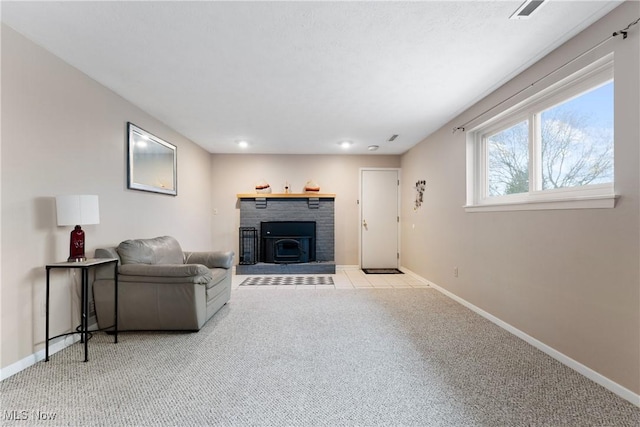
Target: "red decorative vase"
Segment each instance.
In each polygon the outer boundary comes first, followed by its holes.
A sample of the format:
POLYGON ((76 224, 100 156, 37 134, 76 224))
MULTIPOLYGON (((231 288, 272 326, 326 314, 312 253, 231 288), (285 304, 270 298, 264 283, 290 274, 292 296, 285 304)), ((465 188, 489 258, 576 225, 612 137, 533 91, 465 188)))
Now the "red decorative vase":
POLYGON ((70 236, 70 255, 68 260, 69 262, 80 261, 86 261, 85 252, 85 234, 80 225, 76 225, 70 236))

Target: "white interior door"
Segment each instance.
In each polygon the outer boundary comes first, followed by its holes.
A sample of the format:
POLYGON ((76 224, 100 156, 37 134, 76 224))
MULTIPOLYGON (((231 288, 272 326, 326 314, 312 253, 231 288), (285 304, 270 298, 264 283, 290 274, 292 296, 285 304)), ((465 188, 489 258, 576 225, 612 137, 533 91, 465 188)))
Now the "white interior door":
POLYGON ((399 207, 398 201, 399 183, 399 169, 361 169, 361 176, 361 268, 398 268, 398 249, 399 207))

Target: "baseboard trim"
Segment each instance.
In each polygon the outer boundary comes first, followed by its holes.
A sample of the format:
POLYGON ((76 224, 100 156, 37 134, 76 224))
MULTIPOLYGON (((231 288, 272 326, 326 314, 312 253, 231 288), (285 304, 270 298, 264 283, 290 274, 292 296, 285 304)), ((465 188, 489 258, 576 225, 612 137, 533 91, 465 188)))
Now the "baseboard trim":
POLYGON ((360 269, 359 265, 336 265, 336 271, 354 270, 358 270, 360 269))
MULTIPOLYGON (((0 381, 2 381, 37 363, 45 359, 45 349, 41 349, 35 353, 24 358, 0 370, 0 381)), ((79 341, 80 341, 80 336, 75 334, 57 338, 51 341, 49 345, 49 356, 50 356, 79 341)))
POLYGON ((509 324, 438 285, 428 280, 405 268, 401 268, 402 271, 413 276, 432 287, 436 290, 466 307, 488 320, 527 342, 548 355, 610 391, 640 408, 640 395, 639 395, 575 360, 509 324))
MULTIPOLYGON (((37 363, 45 359, 45 350, 44 348, 4 368, 0 369, 0 381, 2 381, 37 363)), ((80 340, 80 335, 77 333, 70 335, 62 336, 51 340, 49 346, 49 354, 50 356, 72 345, 80 340)), ((98 327, 97 323, 93 323, 89 325, 89 329, 94 329, 98 327)))

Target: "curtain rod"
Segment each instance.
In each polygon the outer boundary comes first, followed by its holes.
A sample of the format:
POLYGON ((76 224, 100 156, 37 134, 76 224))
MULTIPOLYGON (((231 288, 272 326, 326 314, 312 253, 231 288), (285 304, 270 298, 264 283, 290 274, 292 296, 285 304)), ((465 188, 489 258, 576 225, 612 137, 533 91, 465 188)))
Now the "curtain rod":
POLYGON ((594 46, 578 55, 569 61, 536 80, 532 83, 505 99, 482 112, 458 127, 453 128, 454 135, 458 131, 465 131, 465 128, 471 123, 484 115, 500 106, 529 89, 543 80, 553 75, 564 68, 569 65, 595 50, 610 40, 620 35, 625 39, 627 38, 629 29, 640 22, 640 17, 623 29, 612 33, 612 34, 594 46))

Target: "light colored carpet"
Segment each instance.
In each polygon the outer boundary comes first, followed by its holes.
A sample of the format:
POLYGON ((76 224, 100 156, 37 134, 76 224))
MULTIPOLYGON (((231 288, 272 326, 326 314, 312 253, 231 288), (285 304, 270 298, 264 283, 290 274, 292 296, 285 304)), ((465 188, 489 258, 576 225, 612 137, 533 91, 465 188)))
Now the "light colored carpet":
POLYGON ((3 413, 14 411, 56 413, 56 420, 39 422, 33 417, 14 423, 2 418, 5 425, 52 425, 305 426, 639 426, 639 409, 432 289, 322 290, 237 290, 233 291, 232 300, 198 333, 121 333, 119 344, 113 344, 111 337, 98 333, 90 343, 90 362, 82 363, 82 346, 75 345, 0 383, 3 413))
POLYGON ((300 285, 334 285, 333 278, 329 276, 294 276, 290 275, 284 276, 272 276, 269 275, 265 276, 254 276, 246 278, 239 286, 266 286, 293 285, 291 286, 300 285))

